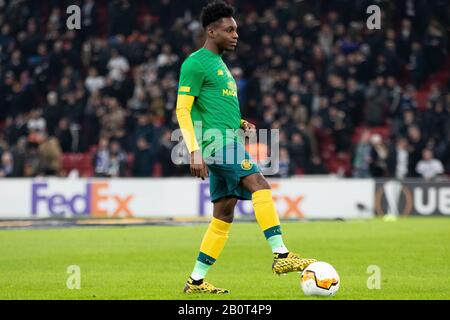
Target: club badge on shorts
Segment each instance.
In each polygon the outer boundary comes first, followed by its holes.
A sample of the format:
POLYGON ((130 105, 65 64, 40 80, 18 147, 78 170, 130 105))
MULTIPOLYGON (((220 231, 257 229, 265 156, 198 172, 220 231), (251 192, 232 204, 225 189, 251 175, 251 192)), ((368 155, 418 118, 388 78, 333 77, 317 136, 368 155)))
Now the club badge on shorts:
POLYGON ((248 170, 252 169, 253 165, 253 164, 250 160, 246 159, 244 159, 241 163, 241 168, 244 170, 248 170))

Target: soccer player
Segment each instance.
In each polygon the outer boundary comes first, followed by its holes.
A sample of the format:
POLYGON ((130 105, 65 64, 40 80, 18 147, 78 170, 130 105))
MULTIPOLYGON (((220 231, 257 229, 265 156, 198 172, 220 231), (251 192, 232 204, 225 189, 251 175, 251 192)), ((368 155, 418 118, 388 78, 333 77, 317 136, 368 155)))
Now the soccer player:
POLYGON ((201 21, 208 35, 203 47, 189 56, 181 67, 176 110, 177 119, 190 155, 190 168, 192 175, 204 179, 209 176, 210 180, 210 196, 214 206, 212 220, 203 238, 194 268, 184 288, 185 293, 211 293, 215 294, 228 293, 226 289, 218 288, 204 280, 209 269, 218 258, 227 240, 233 219, 234 209, 238 199, 252 201, 256 219, 264 234, 272 250, 274 259, 271 269, 277 274, 303 271, 315 259, 303 259, 297 254, 290 252, 283 242, 279 219, 272 196, 271 188, 258 167, 250 158, 236 132, 240 128, 245 131, 254 130, 255 126, 241 118, 236 83, 221 57, 224 52, 235 50, 238 41, 237 24, 233 17, 235 9, 223 1, 215 1, 202 8, 201 21))

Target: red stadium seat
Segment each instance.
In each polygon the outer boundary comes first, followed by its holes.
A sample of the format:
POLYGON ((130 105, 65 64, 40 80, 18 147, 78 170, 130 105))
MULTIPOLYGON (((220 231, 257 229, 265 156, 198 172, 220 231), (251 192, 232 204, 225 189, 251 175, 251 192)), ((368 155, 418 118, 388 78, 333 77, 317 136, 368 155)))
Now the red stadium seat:
POLYGON ((157 162, 158 163, 155 163, 153 170, 153 174, 151 174, 155 177, 162 177, 162 167, 161 163, 157 162))
POLYGON ((429 92, 428 90, 421 90, 423 91, 418 91, 415 95, 415 100, 419 109, 424 109, 426 108, 429 92))
POLYGON ((81 177, 88 177, 93 175, 92 155, 89 153, 64 153, 62 159, 62 170, 68 174, 72 170, 77 169, 81 177))

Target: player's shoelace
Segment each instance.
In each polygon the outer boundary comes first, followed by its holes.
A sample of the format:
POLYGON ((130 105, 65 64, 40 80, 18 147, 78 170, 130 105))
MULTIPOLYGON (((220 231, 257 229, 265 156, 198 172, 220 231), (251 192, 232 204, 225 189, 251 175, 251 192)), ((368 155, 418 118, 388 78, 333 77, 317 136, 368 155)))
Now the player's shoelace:
POLYGON ((307 266, 316 261, 316 259, 306 259, 302 258, 297 254, 293 253, 289 253, 286 258, 278 258, 277 254, 274 257, 274 261, 272 265, 272 269, 274 273, 279 274, 283 274, 291 272, 300 272, 304 270, 307 266))

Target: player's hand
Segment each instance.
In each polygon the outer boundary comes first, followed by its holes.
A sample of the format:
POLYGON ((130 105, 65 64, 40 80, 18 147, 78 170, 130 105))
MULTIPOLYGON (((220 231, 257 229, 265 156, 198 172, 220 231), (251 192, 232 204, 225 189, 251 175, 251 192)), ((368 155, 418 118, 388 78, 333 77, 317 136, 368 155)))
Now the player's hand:
POLYGON ((249 132, 254 131, 256 130, 256 126, 253 124, 245 120, 243 121, 242 122, 241 127, 244 131, 245 133, 249 132))
POLYGON ((190 155, 190 167, 191 175, 197 177, 201 178, 203 181, 207 176, 208 178, 208 171, 205 163, 202 157, 201 151, 199 150, 195 150, 197 151, 193 151, 190 155))

